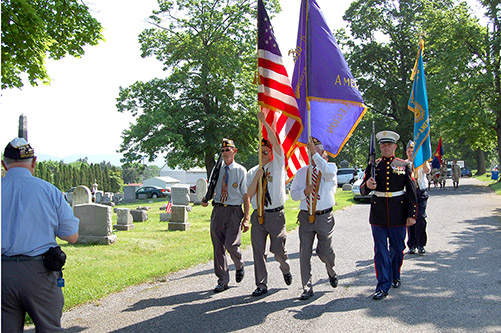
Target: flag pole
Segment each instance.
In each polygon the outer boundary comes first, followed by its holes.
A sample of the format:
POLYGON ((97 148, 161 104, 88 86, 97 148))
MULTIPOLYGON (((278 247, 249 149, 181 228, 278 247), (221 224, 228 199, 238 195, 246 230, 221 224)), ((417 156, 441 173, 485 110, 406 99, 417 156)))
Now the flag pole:
MULTIPOLYGON (((261 225, 264 221, 264 211, 263 213, 264 208, 262 204, 263 188, 262 180, 260 179, 258 183, 258 191, 256 199, 257 203, 258 211, 258 221, 261 225)), ((259 149, 258 149, 259 171, 262 167, 262 146, 261 144, 263 136, 262 129, 262 124, 261 120, 258 120, 259 141, 258 143, 259 149)), ((258 60, 256 60, 257 76, 257 84, 259 88, 260 82, 259 69, 258 60)), ((258 26, 258 30, 256 38, 257 42, 256 45, 259 45, 259 16, 257 22, 258 26)), ((256 50, 257 52, 257 59, 259 59, 259 53, 258 55, 259 46, 256 50)), ((258 112, 261 111, 261 107, 258 105, 258 112)), ((258 11, 258 17, 259 15, 259 9, 258 11)))
MULTIPOLYGON (((305 40, 306 38, 305 47, 305 74, 306 72, 305 79, 306 100, 307 110, 307 117, 308 135, 307 142, 309 142, 311 138, 311 115, 309 95, 308 86, 308 44, 309 35, 308 26, 309 18, 308 20, 309 10, 309 3, 307 0, 306 5, 306 21, 305 19, 306 30, 305 28, 306 33, 305 40)), ((308 185, 312 185, 312 152, 308 151, 309 163, 308 181, 308 185)), ((310 219, 314 215, 313 208, 313 197, 310 193, 309 198, 310 205, 309 206, 309 213, 310 219)))

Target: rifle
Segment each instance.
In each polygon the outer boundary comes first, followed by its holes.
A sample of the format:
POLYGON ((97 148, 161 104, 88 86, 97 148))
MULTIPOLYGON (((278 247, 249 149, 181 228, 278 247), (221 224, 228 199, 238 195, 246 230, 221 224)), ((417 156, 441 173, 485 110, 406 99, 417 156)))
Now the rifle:
POLYGON ((220 153, 217 161, 214 167, 211 172, 210 178, 209 179, 209 183, 206 194, 202 200, 202 202, 206 203, 213 198, 216 185, 217 181, 218 181, 220 169, 222 164, 222 153, 220 153))
POLYGON ((372 131, 370 140, 369 155, 369 163, 371 167, 371 178, 372 176, 375 180, 375 164, 376 146, 375 129, 375 125, 373 120, 372 125, 372 131))

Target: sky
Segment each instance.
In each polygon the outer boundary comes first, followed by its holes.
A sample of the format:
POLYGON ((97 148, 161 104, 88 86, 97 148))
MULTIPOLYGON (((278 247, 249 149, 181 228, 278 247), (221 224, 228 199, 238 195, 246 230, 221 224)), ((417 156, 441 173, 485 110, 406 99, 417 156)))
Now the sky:
MULTIPOLYGON (((102 23, 105 41, 101 41, 98 46, 85 46, 85 53, 80 59, 69 56, 57 61, 49 60, 45 64, 52 82, 49 86, 41 85, 33 87, 25 80, 23 89, 7 89, 1 91, 0 106, 1 113, 0 134, 0 145, 2 150, 8 142, 18 135, 18 124, 21 113, 27 116, 28 132, 28 140, 34 147, 36 154, 52 155, 56 161, 72 155, 102 155, 100 161, 118 161, 122 132, 135 120, 130 113, 119 113, 115 106, 120 87, 126 87, 137 81, 147 81, 156 77, 163 78, 162 63, 151 57, 143 59, 140 55, 139 32, 152 26, 146 20, 153 10, 158 8, 157 0, 92 0, 86 3, 95 18, 102 23)), ((288 50, 295 48, 299 16, 300 0, 281 0, 282 11, 271 20, 290 78, 292 76, 293 64, 292 57, 287 55, 288 50)), ((342 18, 352 0, 316 0, 324 15, 331 30, 348 27, 342 18)), ((162 161, 157 160, 157 165, 163 165, 162 161)))

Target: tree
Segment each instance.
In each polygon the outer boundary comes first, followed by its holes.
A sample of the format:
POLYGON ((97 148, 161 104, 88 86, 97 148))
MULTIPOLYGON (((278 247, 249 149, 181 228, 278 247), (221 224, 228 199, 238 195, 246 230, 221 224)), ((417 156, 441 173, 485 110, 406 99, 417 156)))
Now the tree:
MULTIPOLYGON (((413 135, 413 115, 407 108, 411 86, 410 75, 416 58, 418 36, 423 32, 427 32, 424 56, 432 132, 432 144, 436 142, 441 134, 457 151, 466 155, 468 151, 492 147, 494 117, 487 106, 489 98, 483 94, 486 71, 480 64, 480 55, 485 54, 484 49, 485 31, 471 14, 465 3, 457 3, 451 0, 374 0, 366 2, 361 0, 353 2, 343 18, 349 22, 353 37, 349 41, 342 32, 338 32, 344 46, 348 48, 347 59, 363 94, 365 103, 370 106, 370 114, 381 116, 383 124, 376 124, 376 128, 388 127, 396 130, 401 136, 401 151, 404 155, 404 146, 413 135)), ((359 126, 360 129, 368 128, 366 116, 359 126)), ((361 135, 357 128, 353 136, 361 135)))
MULTIPOLYGON (((256 0, 202 0, 198 1, 178 0, 174 1, 159 1, 160 9, 150 16, 151 22, 155 27, 142 32, 139 37, 142 47, 142 57, 154 56, 163 63, 168 75, 165 79, 155 79, 148 82, 137 82, 128 88, 121 88, 117 106, 119 112, 131 112, 136 117, 136 123, 122 133, 123 142, 120 150, 125 156, 123 162, 138 162, 146 156, 151 163, 159 154, 165 154, 168 166, 185 168, 206 166, 208 176, 215 163, 215 157, 219 151, 221 139, 227 137, 234 140, 240 153, 237 157, 245 158, 251 151, 255 155, 257 127, 255 115, 257 111, 257 93, 253 81, 256 65, 256 30, 255 26, 256 0)), ((267 1, 273 12, 279 9, 278 1, 267 1)))
POLYGON ((88 7, 79 0, 67 0, 63 1, 53 0, 3 0, 2 5, 1 24, 2 28, 1 37, 1 61, 2 89, 16 87, 20 89, 23 85, 21 74, 26 73, 31 86, 39 83, 48 84, 50 79, 45 67, 46 57, 57 60, 69 55, 79 57, 84 54, 83 45, 95 45, 104 38, 101 34, 102 27, 100 23, 90 15, 88 7))

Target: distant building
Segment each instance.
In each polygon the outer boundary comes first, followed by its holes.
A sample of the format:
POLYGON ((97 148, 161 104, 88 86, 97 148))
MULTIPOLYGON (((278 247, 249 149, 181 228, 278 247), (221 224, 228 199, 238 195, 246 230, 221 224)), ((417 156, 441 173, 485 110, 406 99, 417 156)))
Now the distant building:
POLYGON ((161 176, 159 177, 153 177, 143 181, 143 186, 151 185, 156 186, 158 186, 164 188, 168 188, 181 182, 180 181, 180 180, 167 176, 161 176))
POLYGON ((189 170, 173 169, 169 168, 166 163, 160 170, 160 177, 156 177, 158 178, 167 177, 171 177, 177 179, 179 183, 184 184, 195 185, 198 179, 207 179, 207 174, 205 169, 199 168, 193 168, 189 170))

